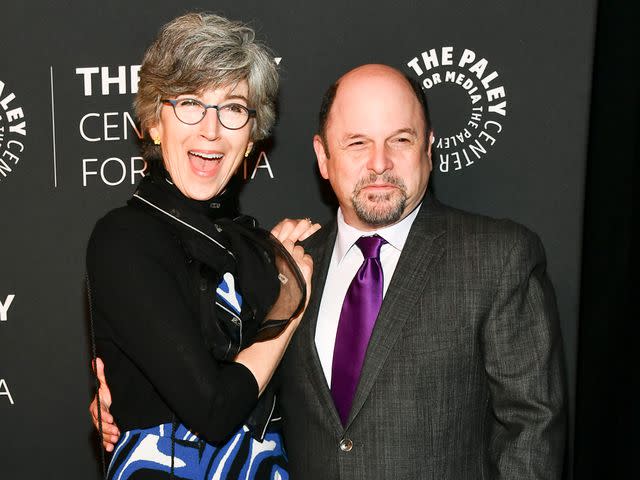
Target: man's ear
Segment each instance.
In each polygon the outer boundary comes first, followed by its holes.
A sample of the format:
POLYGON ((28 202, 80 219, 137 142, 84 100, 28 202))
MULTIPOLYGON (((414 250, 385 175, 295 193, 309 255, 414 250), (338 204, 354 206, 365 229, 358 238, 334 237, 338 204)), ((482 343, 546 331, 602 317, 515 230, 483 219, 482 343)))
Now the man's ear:
POLYGON ((319 134, 315 134, 313 140, 313 145, 317 160, 319 170, 323 178, 328 180, 329 178, 327 166, 327 160, 328 156, 325 150, 325 146, 323 141, 319 134))
POLYGON ((428 140, 427 151, 427 159, 429 166, 429 171, 432 171, 432 146, 434 142, 435 138, 432 130, 429 134, 428 140))

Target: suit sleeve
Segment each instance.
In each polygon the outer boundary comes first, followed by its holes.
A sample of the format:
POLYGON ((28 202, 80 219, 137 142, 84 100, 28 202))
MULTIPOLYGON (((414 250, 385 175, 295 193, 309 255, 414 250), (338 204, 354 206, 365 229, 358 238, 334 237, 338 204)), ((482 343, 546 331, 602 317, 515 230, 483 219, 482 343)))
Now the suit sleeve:
POLYGON ((536 236, 523 229, 518 234, 503 262, 502 273, 498 279, 495 296, 483 335, 485 365, 490 381, 493 420, 490 435, 490 451, 496 471, 496 478, 525 480, 530 479, 561 479, 565 444, 565 387, 562 345, 554 293, 546 273, 546 262, 542 244, 536 236))
POLYGON ((207 351, 188 299, 182 297, 177 262, 184 261, 176 251, 175 241, 162 231, 147 230, 102 220, 97 224, 88 246, 87 266, 95 310, 104 318, 118 346, 154 386, 165 402, 188 427, 214 442, 221 441, 236 429, 249 414, 257 401, 258 388, 255 378, 247 368, 237 363, 220 363, 214 360, 207 351))

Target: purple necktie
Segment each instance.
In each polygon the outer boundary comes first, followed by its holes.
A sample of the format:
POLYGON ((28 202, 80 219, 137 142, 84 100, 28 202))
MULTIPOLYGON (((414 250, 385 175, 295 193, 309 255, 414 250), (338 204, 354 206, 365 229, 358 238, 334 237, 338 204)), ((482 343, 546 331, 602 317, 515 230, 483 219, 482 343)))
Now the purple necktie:
POLYGON ((370 337, 382 302, 383 292, 383 273, 380 261, 380 248, 386 241, 380 237, 376 235, 367 237, 361 237, 355 242, 363 253, 364 261, 352 281, 347 291, 340 315, 333 356, 331 390, 334 401, 343 425, 346 425, 359 379, 370 337))

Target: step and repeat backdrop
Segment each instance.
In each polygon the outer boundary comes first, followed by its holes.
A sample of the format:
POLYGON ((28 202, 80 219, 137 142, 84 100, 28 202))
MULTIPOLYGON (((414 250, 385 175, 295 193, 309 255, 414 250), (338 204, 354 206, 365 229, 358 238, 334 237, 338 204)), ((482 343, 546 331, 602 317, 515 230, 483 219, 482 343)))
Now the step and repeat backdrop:
POLYGON ((433 187, 441 201, 468 210, 517 220, 538 233, 546 246, 550 275, 557 291, 568 368, 571 409, 574 402, 582 207, 596 0, 540 1, 369 1, 275 2, 227 0, 131 2, 127 1, 36 1, 7 3, 0 8, 0 293, 0 478, 98 478, 95 441, 87 411, 91 395, 84 257, 87 238, 96 220, 110 209, 125 203, 144 170, 138 146, 141 131, 132 110, 141 56, 161 24, 189 10, 208 10, 250 23, 273 51, 281 72, 279 119, 272 138, 262 144, 238 171, 246 183, 241 198, 243 209, 269 227, 282 217, 309 217, 323 223, 336 212, 315 167, 312 141, 321 94, 339 75, 359 64, 374 62, 393 65, 419 80, 428 96, 436 133, 433 187))

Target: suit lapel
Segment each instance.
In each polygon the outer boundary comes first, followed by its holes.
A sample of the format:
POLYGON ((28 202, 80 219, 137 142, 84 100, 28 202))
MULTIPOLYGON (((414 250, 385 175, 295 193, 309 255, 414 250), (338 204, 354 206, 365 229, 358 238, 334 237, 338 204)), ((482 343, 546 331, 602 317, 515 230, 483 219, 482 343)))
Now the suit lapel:
POLYGON ((444 252, 445 222, 437 203, 431 196, 426 196, 421 209, 412 226, 386 294, 371 337, 353 404, 348 425, 352 422, 367 398, 382 367, 399 336, 406 321, 415 310, 415 305, 421 296, 433 267, 444 252))
POLYGON ((312 292, 306 312, 299 330, 301 344, 300 346, 305 368, 308 373, 308 378, 320 402, 325 410, 324 418, 331 418, 332 425, 338 434, 342 432, 342 425, 331 395, 318 355, 315 342, 315 333, 318 320, 319 309, 337 233, 337 223, 334 219, 314 236, 309 244, 305 244, 305 248, 312 257, 314 262, 314 270, 312 280, 312 292))

